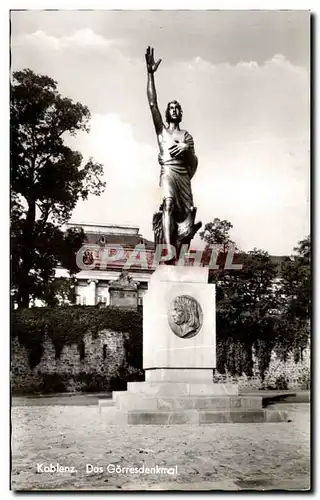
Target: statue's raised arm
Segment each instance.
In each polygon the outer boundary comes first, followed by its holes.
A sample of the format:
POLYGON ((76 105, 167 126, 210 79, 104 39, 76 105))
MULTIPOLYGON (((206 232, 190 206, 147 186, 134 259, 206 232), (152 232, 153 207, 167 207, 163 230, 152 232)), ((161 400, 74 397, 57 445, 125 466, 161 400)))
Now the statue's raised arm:
POLYGON ((154 49, 148 46, 145 56, 148 76, 147 85, 147 95, 151 112, 152 114, 154 124, 157 134, 161 134, 164 126, 160 112, 158 107, 156 89, 155 87, 154 74, 157 70, 161 62, 161 58, 155 63, 154 56, 154 49))
POLYGON ((154 61, 154 48, 148 47, 145 56, 148 75, 147 92, 148 100, 156 131, 159 149, 158 160, 161 168, 160 173, 160 185, 162 189, 162 201, 158 211, 153 216, 153 229, 156 244, 165 244, 170 254, 166 264, 173 263, 183 245, 189 246, 192 239, 201 226, 201 222, 196 223, 195 219, 197 210, 193 203, 193 199, 191 187, 191 181, 197 169, 198 161, 195 151, 193 138, 187 130, 180 129, 180 123, 182 119, 182 107, 178 101, 173 100, 168 103, 165 114, 165 125, 162 118, 158 107, 154 76, 162 60, 154 61))

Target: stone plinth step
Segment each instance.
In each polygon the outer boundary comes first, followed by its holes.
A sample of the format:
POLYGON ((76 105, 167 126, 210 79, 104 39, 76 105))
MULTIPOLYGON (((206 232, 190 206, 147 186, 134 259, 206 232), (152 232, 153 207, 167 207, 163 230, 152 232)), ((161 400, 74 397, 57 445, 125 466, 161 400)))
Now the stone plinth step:
POLYGON ((149 410, 130 410, 127 414, 127 421, 129 425, 203 425, 223 423, 240 423, 285 422, 289 419, 287 412, 274 410, 264 410, 232 410, 228 411, 210 410, 175 410, 169 411, 159 410, 155 411, 149 410))
POLYGON ((99 406, 99 414, 102 424, 109 426, 117 426, 126 427, 128 424, 128 416, 127 412, 121 411, 115 406, 99 406))
POLYGON ((171 396, 158 396, 154 397, 140 394, 131 394, 127 392, 120 392, 115 394, 113 402, 119 409, 126 410, 163 410, 194 409, 198 410, 205 409, 219 410, 242 409, 262 409, 262 397, 257 397, 222 396, 205 396, 199 395, 179 396, 175 397, 171 396))
POLYGON ((213 384, 213 368, 203 369, 186 369, 178 368, 180 369, 168 368, 157 368, 153 369, 145 369, 145 380, 148 382, 177 382, 198 383, 213 384))
POLYGON ((131 394, 136 393, 155 396, 170 396, 175 397, 193 395, 225 395, 227 396, 238 395, 238 388, 237 384, 201 383, 194 382, 190 383, 184 382, 154 382, 149 381, 145 382, 128 382, 127 387, 127 392, 131 394))
POLYGON ((99 408, 104 407, 114 407, 116 406, 116 402, 112 399, 99 399, 98 402, 99 408))

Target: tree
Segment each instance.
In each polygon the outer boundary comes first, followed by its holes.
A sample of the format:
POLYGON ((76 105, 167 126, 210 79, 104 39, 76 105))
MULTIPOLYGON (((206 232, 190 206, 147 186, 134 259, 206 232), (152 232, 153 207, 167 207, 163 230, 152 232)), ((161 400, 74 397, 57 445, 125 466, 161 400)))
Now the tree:
POLYGON ((83 166, 82 155, 65 144, 66 135, 75 136, 78 131, 89 131, 90 112, 86 106, 60 95, 57 89, 57 82, 47 76, 38 75, 30 70, 14 71, 11 86, 10 119, 11 139, 11 245, 12 291, 14 299, 19 307, 28 307, 31 298, 43 298, 46 288, 54 278, 54 270, 59 262, 72 272, 76 272, 75 253, 81 246, 85 237, 82 231, 62 231, 61 226, 68 221, 79 199, 86 200, 89 194, 100 195, 106 185, 101 179, 103 168, 101 164, 94 162, 92 158, 83 166))
POLYGON ((237 262, 243 265, 242 270, 229 270, 223 268, 223 262, 230 243, 234 244, 230 238, 229 231, 232 227, 231 222, 216 219, 206 225, 200 236, 210 245, 219 245, 222 250, 217 260, 220 270, 212 270, 209 275, 209 281, 216 284, 217 361, 218 372, 223 373, 227 370, 233 374, 247 373, 250 377, 253 373, 253 352, 257 355, 260 374, 262 381, 270 362, 272 351, 276 350, 285 360, 289 352, 295 352, 296 362, 308 343, 311 308, 310 236, 301 241, 295 251, 295 256, 284 264, 283 268, 279 270, 267 252, 255 249, 249 252, 237 252, 237 262))
POLYGON ((297 362, 302 356, 303 351, 308 344, 310 336, 311 304, 311 245, 310 236, 300 241, 294 251, 292 258, 284 265, 281 275, 281 286, 279 291, 281 295, 283 312, 282 319, 282 337, 279 341, 278 350, 285 359, 290 352, 294 352, 297 362))
POLYGON ((69 304, 75 306, 76 300, 75 278, 73 277, 63 277, 57 278, 53 281, 49 283, 44 292, 43 296, 43 300, 45 304, 52 307, 57 306, 69 304))
POLYGON ((235 271, 226 271, 212 276, 212 280, 216 282, 217 288, 217 337, 221 353, 219 364, 220 371, 224 372, 226 368, 233 373, 252 375, 253 365, 252 353, 254 348, 259 360, 259 366, 262 379, 271 357, 271 353, 277 338, 279 315, 279 300, 273 284, 277 275, 276 267, 267 252, 256 249, 242 255, 243 269, 235 271))
POLYGON ((282 274, 282 293, 284 293, 287 298, 287 313, 298 319, 305 320, 309 320, 311 316, 311 252, 310 235, 308 237, 300 241, 294 251, 295 252, 291 260, 284 266, 282 274))
POLYGON ((217 352, 217 367, 219 372, 224 373, 226 369, 233 374, 240 374, 245 373, 249 376, 253 376, 253 351, 257 355, 259 362, 259 368, 262 379, 271 359, 271 354, 277 340, 279 331, 280 303, 275 284, 278 273, 276 266, 267 252, 255 249, 247 253, 236 251, 236 262, 242 264, 242 270, 229 270, 224 268, 224 263, 230 244, 236 248, 229 234, 232 225, 229 221, 216 218, 211 222, 205 225, 204 230, 199 236, 210 245, 217 245, 221 250, 216 261, 220 268, 209 273, 209 281, 216 284, 217 352))
POLYGON ((220 246, 223 253, 225 253, 228 246, 235 243, 231 239, 229 233, 233 226, 229 221, 225 220, 221 220, 218 218, 214 218, 212 222, 206 223, 203 230, 199 234, 202 240, 203 240, 209 245, 216 245, 220 246))

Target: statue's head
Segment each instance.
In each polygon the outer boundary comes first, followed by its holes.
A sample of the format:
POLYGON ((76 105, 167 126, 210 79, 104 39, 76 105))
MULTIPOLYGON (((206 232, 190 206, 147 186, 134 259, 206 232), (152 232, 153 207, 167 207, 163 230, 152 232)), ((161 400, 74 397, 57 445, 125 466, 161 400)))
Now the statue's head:
POLYGON ((183 113, 182 108, 179 102, 175 100, 170 102, 169 102, 167 106, 165 115, 166 119, 166 121, 169 125, 170 122, 176 123, 180 123, 181 122, 183 113))
POLYGON ((200 312, 198 303, 193 298, 186 296, 179 296, 174 301, 172 310, 171 314, 174 322, 179 325, 188 324, 188 326, 194 329, 198 329, 200 325, 200 312))

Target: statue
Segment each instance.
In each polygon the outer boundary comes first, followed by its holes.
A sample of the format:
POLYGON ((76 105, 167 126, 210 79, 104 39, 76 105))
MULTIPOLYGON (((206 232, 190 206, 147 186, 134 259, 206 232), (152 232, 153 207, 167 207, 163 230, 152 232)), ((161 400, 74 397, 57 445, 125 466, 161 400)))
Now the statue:
POLYGON ((119 276, 116 280, 110 282, 109 286, 110 300, 110 306, 112 307, 137 309, 138 305, 138 282, 134 282, 128 271, 122 270, 119 276))
POLYGON ((132 289, 136 290, 138 287, 138 283, 134 282, 132 278, 129 274, 128 271, 122 270, 118 278, 110 283, 109 290, 110 288, 115 289, 115 288, 124 289, 132 289))
MULTIPOLYGON (((158 108, 154 76, 162 60, 154 61, 154 48, 148 47, 145 57, 148 75, 147 94, 150 108, 156 132, 159 148, 158 160, 161 167, 160 182, 163 192, 163 200, 158 211, 153 216, 153 229, 155 237, 155 242, 169 245, 175 246, 177 257, 183 244, 189 245, 194 235, 201 227, 201 222, 195 223, 196 209, 193 205, 193 199, 191 187, 191 181, 197 169, 198 160, 195 154, 193 138, 186 130, 179 129, 182 118, 182 107, 176 100, 168 103, 165 116, 167 125, 164 124, 158 108)), ((175 262, 174 257, 165 263, 171 264, 175 262)))

